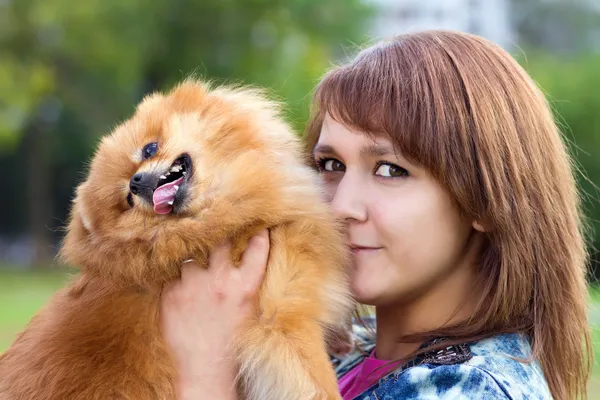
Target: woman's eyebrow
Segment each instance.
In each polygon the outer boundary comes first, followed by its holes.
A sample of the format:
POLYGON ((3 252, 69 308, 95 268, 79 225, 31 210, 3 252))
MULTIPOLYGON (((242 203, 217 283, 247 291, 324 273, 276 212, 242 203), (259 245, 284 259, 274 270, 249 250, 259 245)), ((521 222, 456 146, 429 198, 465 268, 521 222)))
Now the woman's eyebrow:
POLYGON ((360 152, 362 156, 376 157, 380 157, 394 155, 396 154, 394 150, 391 146, 387 145, 375 144, 362 147, 360 152))
POLYGON ((329 145, 325 144, 319 144, 314 148, 313 153, 313 155, 319 153, 335 155, 337 154, 333 147, 329 145))
MULTIPOLYGON (((360 152, 362 156, 372 157, 393 156, 396 154, 394 150, 391 146, 387 145, 377 144, 371 144, 373 145, 368 145, 361 148, 360 152)), ((338 155, 334 148, 330 145, 326 144, 319 144, 313 149, 313 154, 321 153, 325 154, 338 155)))

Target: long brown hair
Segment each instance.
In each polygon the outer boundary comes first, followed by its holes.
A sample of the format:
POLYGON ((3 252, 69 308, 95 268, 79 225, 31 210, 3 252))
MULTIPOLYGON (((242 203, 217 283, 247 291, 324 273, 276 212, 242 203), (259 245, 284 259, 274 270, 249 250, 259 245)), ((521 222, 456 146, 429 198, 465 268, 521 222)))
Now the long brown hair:
POLYGON ((367 133, 378 133, 388 135, 402 155, 426 168, 451 195, 466 218, 482 222, 486 229, 486 243, 479 266, 478 289, 482 297, 473 316, 466 322, 422 334, 460 339, 480 338, 503 332, 526 332, 531 339, 534 357, 540 362, 553 395, 557 400, 585 396, 592 356, 587 318, 587 257, 583 222, 572 162, 545 97, 521 66, 502 48, 478 36, 450 31, 427 31, 399 36, 363 50, 351 62, 331 69, 316 88, 311 119, 307 128, 307 145, 311 152, 318 139, 326 112, 338 121, 367 133))

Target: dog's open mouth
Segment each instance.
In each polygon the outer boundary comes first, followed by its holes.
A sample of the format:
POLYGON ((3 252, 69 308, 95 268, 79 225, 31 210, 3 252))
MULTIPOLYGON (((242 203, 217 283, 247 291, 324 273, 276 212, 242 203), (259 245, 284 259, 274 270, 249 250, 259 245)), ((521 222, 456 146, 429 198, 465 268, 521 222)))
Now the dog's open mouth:
POLYGON ((157 186, 153 193, 153 199, 154 211, 159 214, 167 214, 171 212, 179 199, 178 193, 180 193, 182 187, 190 178, 192 170, 192 162, 190 156, 185 154, 177 158, 165 173, 160 176, 157 186))

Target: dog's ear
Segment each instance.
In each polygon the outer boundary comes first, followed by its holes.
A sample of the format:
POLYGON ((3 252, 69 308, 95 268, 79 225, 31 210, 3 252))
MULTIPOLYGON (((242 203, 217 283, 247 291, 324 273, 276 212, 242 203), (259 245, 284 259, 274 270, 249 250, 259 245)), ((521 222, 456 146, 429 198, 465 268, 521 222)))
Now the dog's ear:
POLYGON ((80 264, 82 256, 90 250, 88 246, 90 235, 92 235, 94 230, 94 222, 91 217, 91 214, 87 207, 85 200, 85 182, 77 188, 75 197, 72 203, 72 207, 70 213, 69 220, 58 256, 59 261, 63 263, 75 266, 80 264))
POLYGON ((93 230, 93 226, 92 221, 84 202, 80 200, 77 205, 76 209, 78 218, 79 218, 84 229, 90 234, 93 230))
POLYGON ((92 219, 92 215, 85 200, 85 194, 87 187, 86 183, 82 183, 77 189, 76 192, 76 196, 73 202, 72 214, 72 218, 69 229, 75 228, 74 224, 82 227, 88 234, 93 232, 94 228, 94 224, 92 219))

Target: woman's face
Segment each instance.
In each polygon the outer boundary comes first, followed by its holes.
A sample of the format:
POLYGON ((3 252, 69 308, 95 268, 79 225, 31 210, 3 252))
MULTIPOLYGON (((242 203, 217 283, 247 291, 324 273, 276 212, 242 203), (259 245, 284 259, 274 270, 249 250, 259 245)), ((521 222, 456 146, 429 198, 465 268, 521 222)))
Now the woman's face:
POLYGON ((354 271, 352 285, 355 297, 361 303, 379 306, 411 300, 448 278, 465 264, 465 258, 474 224, 461 218, 450 197, 426 170, 410 163, 399 154, 395 154, 390 141, 383 137, 374 139, 360 132, 355 131, 327 116, 324 121, 319 140, 314 150, 314 156, 320 168, 327 190, 328 198, 335 213, 347 222, 349 238, 353 251, 354 271))

